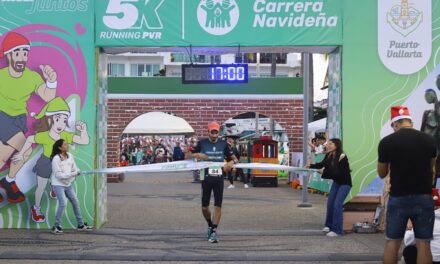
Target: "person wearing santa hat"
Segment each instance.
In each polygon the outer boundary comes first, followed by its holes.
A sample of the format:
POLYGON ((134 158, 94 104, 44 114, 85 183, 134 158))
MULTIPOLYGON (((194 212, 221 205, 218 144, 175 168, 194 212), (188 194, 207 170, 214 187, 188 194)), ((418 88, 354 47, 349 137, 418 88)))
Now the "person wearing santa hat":
MULTIPOLYGON (((56 94, 57 80, 57 74, 50 65, 40 65, 43 77, 38 73, 26 67, 31 46, 29 40, 21 34, 14 32, 9 32, 5 36, 0 47, 0 58, 4 57, 8 63, 8 67, 0 68, 0 123, 2 127, 0 131, 0 168, 4 166, 14 152, 21 150, 26 140, 25 135, 27 131, 26 123, 27 113, 27 103, 33 93, 37 94, 41 99, 47 102, 54 98, 56 94)), ((29 152, 24 155, 24 159, 18 162, 11 162, 8 175, 0 181, 0 185, 6 192, 8 201, 14 203, 25 201, 25 197, 18 187, 15 182, 15 176, 19 169, 32 153, 29 152)), ((0 194, 0 202, 4 199, 0 194)))
POLYGON ((43 152, 33 169, 37 177, 37 186, 35 192, 35 203, 31 208, 31 217, 34 222, 40 223, 45 222, 45 217, 41 209, 40 205, 42 197, 52 173, 52 163, 50 158, 52 153, 54 143, 58 140, 62 139, 69 144, 75 143, 84 145, 89 144, 89 137, 86 124, 80 121, 76 122, 76 129, 80 132, 79 136, 66 130, 71 111, 68 105, 63 98, 57 96, 45 105, 38 115, 31 113, 31 115, 40 122, 36 126, 36 134, 28 137, 21 151, 14 155, 12 159, 14 162, 23 160, 25 153, 32 150, 32 143, 40 144, 43 148, 43 152))
POLYGON ((436 142, 432 136, 414 129, 411 116, 407 107, 403 106, 392 106, 391 111, 391 122, 394 132, 381 140, 378 147, 378 165, 377 169, 379 177, 385 178, 389 171, 391 185, 386 218, 386 241, 384 253, 384 263, 397 263, 398 252, 407 227, 408 220, 412 221, 417 250, 417 263, 432 263, 432 255, 430 247, 430 242, 433 238, 434 216, 434 205, 432 197, 432 184, 435 177, 436 142))

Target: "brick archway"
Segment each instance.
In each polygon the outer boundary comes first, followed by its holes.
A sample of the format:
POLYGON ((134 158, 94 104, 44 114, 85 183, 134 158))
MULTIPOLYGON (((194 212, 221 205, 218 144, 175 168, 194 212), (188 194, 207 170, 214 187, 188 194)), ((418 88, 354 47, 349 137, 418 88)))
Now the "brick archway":
POLYGON ((107 140, 107 167, 113 167, 117 165, 119 154, 119 141, 125 127, 136 117, 144 113, 155 111, 169 112, 186 120, 193 128, 198 137, 206 137, 206 125, 213 120, 222 123, 230 118, 246 112, 258 112, 266 116, 274 118, 286 131, 289 141, 290 151, 302 152, 303 124, 303 99, 284 100, 276 99, 264 100, 212 99, 108 99, 107 140))

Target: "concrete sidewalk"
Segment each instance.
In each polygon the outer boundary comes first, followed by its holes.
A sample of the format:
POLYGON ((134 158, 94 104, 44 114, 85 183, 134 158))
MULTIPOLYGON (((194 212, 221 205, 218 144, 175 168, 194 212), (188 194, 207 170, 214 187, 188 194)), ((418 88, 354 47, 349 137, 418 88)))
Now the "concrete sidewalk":
POLYGON ((244 189, 241 183, 237 183, 235 189, 225 189, 221 223, 218 231, 220 242, 216 244, 208 243, 206 237, 206 224, 201 214, 200 203, 200 184, 191 183, 192 173, 168 173, 161 174, 129 175, 124 183, 109 183, 108 188, 108 222, 102 229, 87 233, 68 231, 59 236, 52 235, 49 231, 35 230, 2 230, 0 241, 0 263, 70 263, 65 260, 83 263, 123 263, 123 261, 143 261, 147 263, 159 261, 177 261, 175 263, 235 262, 250 263, 295 262, 322 263, 381 263, 384 241, 384 234, 348 234, 342 237, 328 238, 321 231, 325 215, 326 197, 316 194, 309 194, 309 201, 314 205, 310 208, 297 208, 302 199, 300 190, 291 189, 285 184, 280 184, 278 188, 263 187, 244 189))

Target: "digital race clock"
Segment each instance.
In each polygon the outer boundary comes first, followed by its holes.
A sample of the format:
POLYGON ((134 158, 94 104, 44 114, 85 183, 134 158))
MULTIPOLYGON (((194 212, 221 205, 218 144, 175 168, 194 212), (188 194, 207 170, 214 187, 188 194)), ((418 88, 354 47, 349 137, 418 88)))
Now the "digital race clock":
POLYGON ((248 64, 182 64, 182 83, 187 84, 197 84, 220 83, 248 83, 248 64))

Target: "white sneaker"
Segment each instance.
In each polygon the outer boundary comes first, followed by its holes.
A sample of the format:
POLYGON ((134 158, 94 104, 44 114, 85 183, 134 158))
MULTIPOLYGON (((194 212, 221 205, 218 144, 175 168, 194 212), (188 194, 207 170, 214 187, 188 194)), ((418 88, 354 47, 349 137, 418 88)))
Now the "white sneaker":
POLYGON ((330 232, 330 228, 329 227, 325 227, 321 230, 326 233, 330 232))
POLYGON ((326 236, 331 237, 335 237, 340 236, 338 234, 332 231, 331 231, 327 233, 326 236))
POLYGON ((230 185, 226 188, 231 189, 235 188, 235 186, 234 185, 230 185))
POLYGON ((244 184, 244 188, 247 189, 250 187, 246 184, 244 184))

